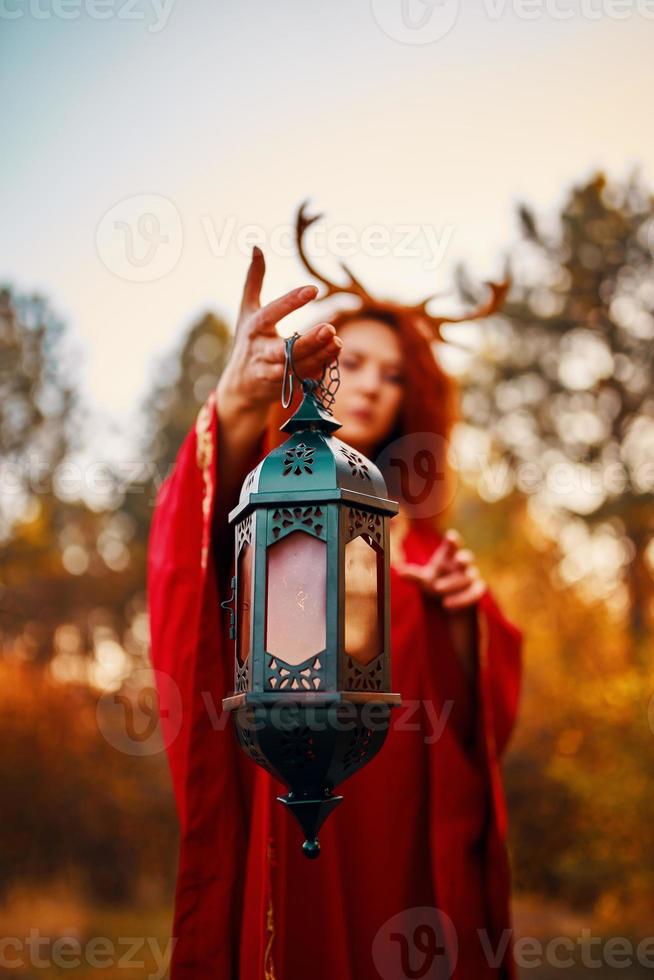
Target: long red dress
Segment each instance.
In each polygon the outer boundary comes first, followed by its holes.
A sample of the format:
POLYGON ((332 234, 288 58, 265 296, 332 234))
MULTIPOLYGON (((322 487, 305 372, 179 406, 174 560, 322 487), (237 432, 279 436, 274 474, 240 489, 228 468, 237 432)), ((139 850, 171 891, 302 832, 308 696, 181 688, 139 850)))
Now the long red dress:
MULTIPOLYGON (((390 731, 379 755, 341 786, 344 800, 321 828, 321 857, 311 862, 301 854, 302 833, 293 818, 274 798, 286 789, 243 754, 221 702, 233 689, 233 657, 214 559, 211 529, 216 495, 217 414, 212 394, 180 451, 173 471, 160 490, 151 530, 148 570, 153 663, 159 693, 161 724, 169 759, 181 833, 173 935, 172 980, 403 980, 410 977, 467 980, 515 977, 510 908, 510 872, 506 848, 506 813, 499 762, 515 722, 521 676, 521 632, 504 618, 490 591, 478 602, 478 672, 474 690, 452 646, 442 609, 412 582, 400 577, 391 565, 393 689, 402 693, 403 705, 393 711, 390 731)), ((411 531, 403 544, 407 561, 425 562, 440 539, 411 531)), ((264 437, 260 455, 269 450, 264 437)))

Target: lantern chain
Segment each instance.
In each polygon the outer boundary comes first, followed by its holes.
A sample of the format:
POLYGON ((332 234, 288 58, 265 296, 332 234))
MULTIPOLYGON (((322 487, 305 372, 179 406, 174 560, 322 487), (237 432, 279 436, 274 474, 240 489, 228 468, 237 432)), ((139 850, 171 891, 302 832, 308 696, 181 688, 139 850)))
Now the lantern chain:
POLYGON ((285 339, 285 359, 281 398, 283 408, 288 408, 293 398, 294 382, 294 377, 299 380, 305 393, 311 393, 314 397, 329 414, 333 414, 332 409, 340 382, 340 374, 337 355, 335 360, 328 365, 324 365, 320 379, 301 378, 297 371, 293 362, 293 347, 300 334, 296 332, 285 339), (329 378, 326 384, 324 382, 325 374, 327 370, 329 378))

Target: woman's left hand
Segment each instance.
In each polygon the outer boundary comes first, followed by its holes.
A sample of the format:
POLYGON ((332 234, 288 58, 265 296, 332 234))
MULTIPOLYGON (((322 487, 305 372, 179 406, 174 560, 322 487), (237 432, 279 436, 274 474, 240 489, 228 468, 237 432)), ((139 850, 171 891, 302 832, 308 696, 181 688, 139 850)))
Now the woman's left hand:
POLYGON ((394 562, 394 566, 399 574, 406 579, 416 581, 426 594, 441 600, 444 608, 451 611, 463 610, 475 604, 488 588, 476 565, 473 553, 464 547, 461 536, 456 530, 450 529, 445 533, 443 541, 438 545, 429 561, 423 565, 399 561, 394 562))

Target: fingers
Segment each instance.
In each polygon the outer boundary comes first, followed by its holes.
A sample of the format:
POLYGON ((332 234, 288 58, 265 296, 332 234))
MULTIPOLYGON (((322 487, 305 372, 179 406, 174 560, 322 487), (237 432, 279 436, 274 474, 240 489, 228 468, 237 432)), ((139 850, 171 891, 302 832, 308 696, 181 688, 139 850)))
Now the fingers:
POLYGON ((399 560, 392 563, 398 573, 403 578, 414 581, 421 584, 427 584, 429 577, 426 570, 426 566, 417 564, 410 563, 399 560))
MULTIPOLYGON (((318 324, 297 340, 293 348, 293 362, 299 375, 306 378, 322 374, 325 366, 336 360, 342 347, 342 341, 336 336, 334 327, 330 324, 318 324)), ((256 342, 256 360, 264 365, 266 372, 275 369, 268 376, 273 380, 282 379, 285 359, 285 346, 283 338, 277 335, 273 337, 257 337, 256 342)))
POLYGON ((343 346, 342 340, 337 336, 333 324, 323 323, 316 326, 300 337, 295 343, 293 350, 293 358, 295 366, 299 374, 305 376, 310 376, 322 370, 325 364, 329 364, 337 358, 343 346))
POLYGON ((463 545, 463 540, 459 532, 455 529, 449 529, 444 533, 444 538, 453 544, 457 548, 461 548, 463 545))
POLYGON ((253 311, 259 308, 260 300, 260 296, 265 270, 265 259, 263 253, 259 247, 255 245, 252 252, 251 262, 247 274, 243 292, 239 315, 239 320, 245 312, 253 311))
POLYGON ((336 337, 336 332, 334 326, 328 323, 323 323, 315 326, 299 337, 294 346, 293 353, 294 361, 299 362, 305 357, 312 355, 321 349, 324 344, 336 339, 342 347, 342 341, 336 337))
MULTIPOLYGON (((308 367, 321 366, 325 363, 329 363, 338 356, 343 342, 336 336, 334 327, 329 324, 319 324, 304 334, 300 336, 293 346, 293 361, 299 373, 305 375, 308 367)), ((285 340, 278 335, 274 337, 262 337, 257 339, 257 355, 268 364, 285 363, 285 340)))
POLYGON ((253 331, 271 335, 275 332, 275 325, 284 317, 305 305, 317 296, 318 290, 316 286, 309 285, 296 288, 258 310, 253 317, 253 331))
POLYGON ((468 588, 460 592, 447 596, 442 600, 443 606, 449 610, 456 610, 465 608, 479 601, 487 590, 487 584, 480 578, 471 583, 468 588))
POLYGON ((448 529, 443 536, 449 547, 444 558, 439 564, 441 573, 446 572, 453 572, 471 566, 474 562, 474 555, 469 549, 462 547, 463 540, 459 532, 454 529, 448 529))
POLYGON ((463 570, 440 576, 433 580, 433 587, 436 593, 440 595, 444 595, 453 592, 462 590, 466 588, 480 577, 478 572, 474 569, 463 570))
POLYGON ((450 611, 463 609, 477 602, 487 590, 487 586, 474 562, 474 555, 470 550, 462 547, 464 541, 458 531, 450 528, 444 535, 429 561, 423 565, 400 561, 394 561, 394 567, 401 577, 416 582, 430 595, 440 600, 444 608, 450 611))
POLYGON ((404 577, 419 581, 433 589, 435 582, 447 572, 458 570, 457 566, 452 564, 454 555, 457 553, 455 540, 461 540, 459 535, 457 539, 446 534, 434 551, 432 557, 424 564, 415 564, 403 562, 396 562, 395 565, 399 573, 404 577))
POLYGON ((453 556, 453 562, 459 567, 465 568, 470 566, 474 561, 474 554, 468 549, 458 549, 453 556))
POLYGON ((255 379, 259 382, 263 382, 273 384, 279 384, 283 379, 284 366, 280 363, 271 363, 260 359, 257 363, 253 364, 251 368, 255 379))
POLYGON ((443 541, 438 545, 433 554, 425 566, 427 573, 430 578, 434 578, 439 572, 453 552, 454 545, 445 536, 443 541))
MULTIPOLYGON (((336 335, 332 324, 319 324, 297 339, 293 348, 293 359, 296 369, 301 377, 310 377, 319 375, 323 372, 325 364, 329 364, 336 360, 342 346, 342 341, 336 335)), ((285 357, 285 340, 274 330, 274 336, 270 337, 261 335, 251 338, 251 346, 249 354, 249 370, 258 384, 264 384, 272 391, 283 380, 285 357)))
POLYGON ((467 549, 460 549, 450 553, 442 564, 439 570, 440 574, 447 574, 471 567, 475 563, 475 558, 472 552, 467 549))
POLYGON ((443 607, 451 611, 465 608, 477 602, 487 589, 487 585, 476 569, 461 571, 435 579, 428 572, 428 566, 399 561, 395 561, 393 565, 400 576, 405 579, 416 582, 431 595, 441 599, 443 607))

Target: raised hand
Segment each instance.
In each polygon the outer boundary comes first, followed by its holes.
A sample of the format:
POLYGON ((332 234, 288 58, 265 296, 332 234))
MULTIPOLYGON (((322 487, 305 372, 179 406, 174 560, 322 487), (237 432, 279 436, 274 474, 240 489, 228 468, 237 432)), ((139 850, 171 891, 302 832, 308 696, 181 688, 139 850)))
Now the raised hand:
POLYGON ((452 612, 468 608, 478 601, 487 589, 487 585, 476 566, 472 552, 464 548, 462 538, 456 530, 451 529, 446 532, 442 542, 438 545, 429 561, 423 565, 400 561, 394 562, 394 566, 399 574, 406 579, 416 581, 427 595, 441 600, 444 608, 452 612))
MULTIPOLYGON (((260 297, 265 271, 264 253, 255 245, 246 279, 230 357, 218 384, 219 399, 227 399, 245 409, 267 411, 271 403, 280 398, 285 356, 285 343, 275 327, 285 316, 305 305, 317 296, 318 288, 312 285, 298 287, 262 307, 260 297)), ((302 335, 296 342, 293 349, 293 360, 298 373, 304 377, 320 377, 325 365, 336 359, 343 342, 337 337, 334 326, 328 323, 319 323, 302 335)))

